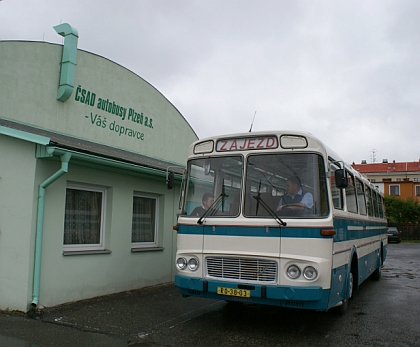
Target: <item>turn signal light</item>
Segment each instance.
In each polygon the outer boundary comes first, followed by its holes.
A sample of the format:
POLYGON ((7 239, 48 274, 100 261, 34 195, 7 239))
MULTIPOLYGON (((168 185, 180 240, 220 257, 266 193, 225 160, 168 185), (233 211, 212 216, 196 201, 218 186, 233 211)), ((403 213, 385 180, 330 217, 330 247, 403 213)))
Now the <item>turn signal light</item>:
POLYGON ((325 229, 327 230, 321 230, 320 233, 322 236, 332 236, 336 235, 336 230, 332 229, 325 229))

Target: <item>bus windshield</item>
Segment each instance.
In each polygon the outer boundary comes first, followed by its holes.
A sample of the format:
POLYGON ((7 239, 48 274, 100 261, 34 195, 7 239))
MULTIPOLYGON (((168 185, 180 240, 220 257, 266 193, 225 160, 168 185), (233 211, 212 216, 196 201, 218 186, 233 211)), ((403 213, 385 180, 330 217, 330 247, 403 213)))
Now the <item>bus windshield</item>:
POLYGON ((270 217, 273 211, 279 217, 295 218, 322 217, 327 216, 329 211, 326 184, 326 178, 323 160, 320 155, 311 153, 287 153, 283 154, 249 155, 247 164, 243 215, 250 217, 270 217))
POLYGON ((248 155, 244 166, 244 157, 239 155, 194 159, 190 160, 188 164, 182 215, 194 217, 237 217, 241 212, 245 217, 254 218, 272 218, 276 216, 283 218, 316 218, 328 216, 329 210, 326 183, 325 166, 321 155, 310 153, 292 153, 260 154, 248 155), (245 167, 245 178, 243 176, 245 167))
POLYGON ((193 217, 202 217, 205 212, 208 217, 217 216, 236 216, 239 212, 239 199, 242 185, 243 169, 243 156, 225 156, 223 157, 215 157, 203 159, 196 159, 189 161, 187 170, 188 174, 186 186, 187 191, 182 214, 193 217), (211 211, 206 212, 211 207, 211 211))

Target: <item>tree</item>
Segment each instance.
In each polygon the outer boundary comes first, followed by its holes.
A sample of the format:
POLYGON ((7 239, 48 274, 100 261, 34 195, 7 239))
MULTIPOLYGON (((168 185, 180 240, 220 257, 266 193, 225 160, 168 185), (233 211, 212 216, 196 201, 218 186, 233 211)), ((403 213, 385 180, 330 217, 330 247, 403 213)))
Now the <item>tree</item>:
POLYGON ((404 200, 394 197, 385 197, 384 201, 385 205, 386 213, 388 219, 390 223, 415 223, 420 221, 420 206, 418 201, 412 198, 408 198, 404 200))

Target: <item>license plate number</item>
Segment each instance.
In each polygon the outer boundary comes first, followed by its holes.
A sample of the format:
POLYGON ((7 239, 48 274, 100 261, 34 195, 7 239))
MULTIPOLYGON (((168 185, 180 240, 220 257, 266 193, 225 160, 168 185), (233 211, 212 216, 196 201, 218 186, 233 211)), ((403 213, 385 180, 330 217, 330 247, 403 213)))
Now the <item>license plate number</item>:
POLYGON ((217 294, 225 295, 227 296, 244 297, 249 298, 250 296, 250 290, 239 289, 222 287, 217 287, 217 294))

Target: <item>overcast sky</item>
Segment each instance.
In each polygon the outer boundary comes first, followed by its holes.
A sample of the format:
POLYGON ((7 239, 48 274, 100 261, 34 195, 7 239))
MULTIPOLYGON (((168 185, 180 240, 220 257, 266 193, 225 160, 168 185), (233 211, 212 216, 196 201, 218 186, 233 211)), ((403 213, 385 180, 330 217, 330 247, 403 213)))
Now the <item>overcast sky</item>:
POLYGON ((336 151, 347 162, 372 161, 373 155, 378 163, 384 159, 400 161, 417 161, 420 157, 420 1, 352 0, 347 1, 251 0, 90 0, 55 1, 51 0, 0 0, 0 40, 23 40, 62 43, 62 38, 52 29, 56 24, 69 23, 79 31, 78 48, 103 56, 124 66, 146 80, 155 87, 178 108, 200 138, 228 133, 247 132, 256 113, 252 130, 298 130, 310 132, 336 151))

